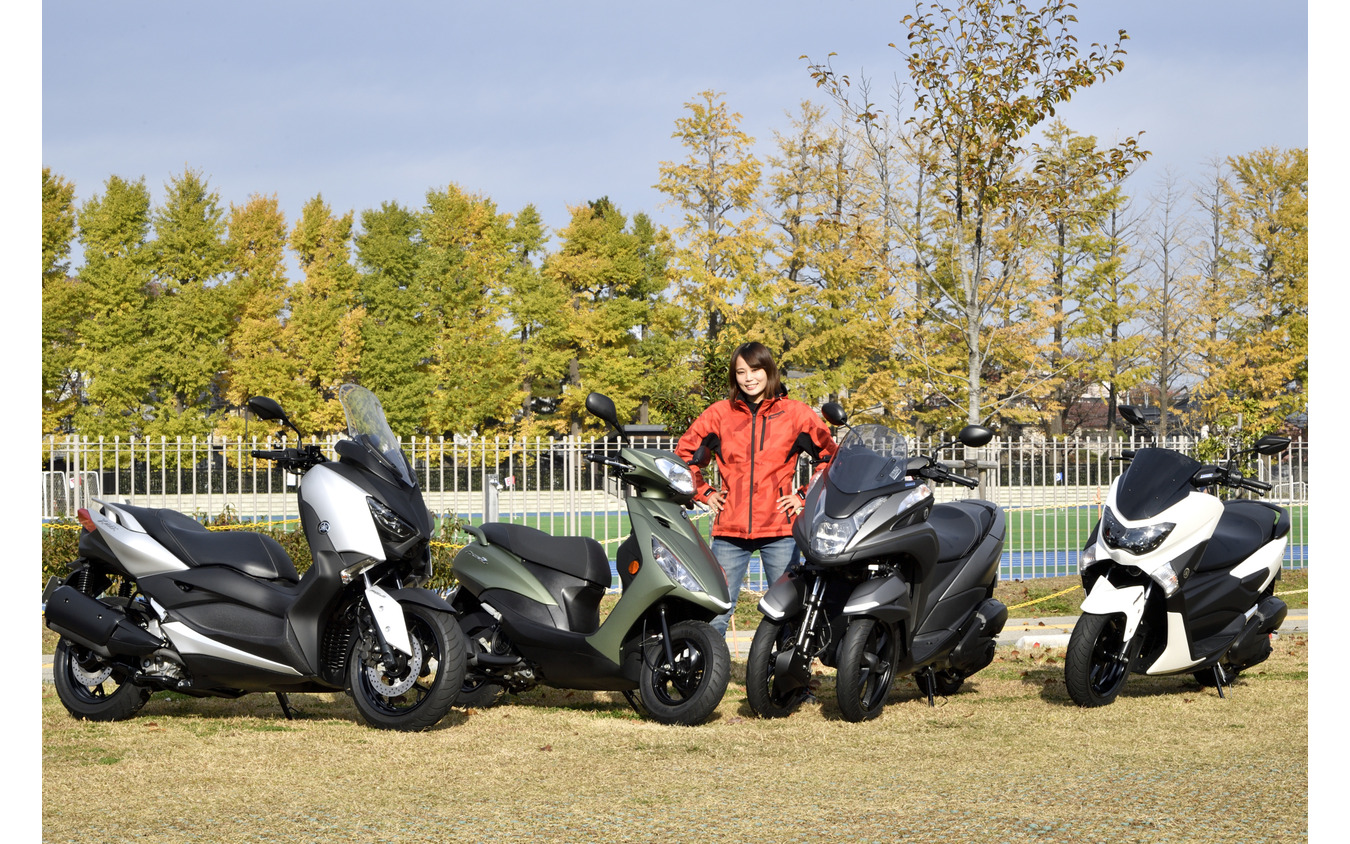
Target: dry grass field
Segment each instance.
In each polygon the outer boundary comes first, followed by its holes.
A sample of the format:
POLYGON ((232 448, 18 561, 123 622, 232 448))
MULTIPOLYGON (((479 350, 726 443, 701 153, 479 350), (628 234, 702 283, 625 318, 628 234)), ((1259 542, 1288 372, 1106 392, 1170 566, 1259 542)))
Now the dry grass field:
POLYGON ((73 721, 48 683, 42 686, 42 819, 44 842, 134 841, 161 842, 488 842, 903 841, 990 842, 1295 842, 1308 840, 1308 638, 1300 635, 1278 639, 1272 659, 1242 676, 1224 699, 1188 678, 1132 678, 1116 704, 1098 710, 1080 710, 1068 699, 1062 678, 1063 651, 999 649, 996 662, 931 709, 906 677, 877 721, 853 725, 838 719, 831 670, 821 669, 816 700, 782 721, 754 718, 744 698, 744 661, 735 663, 731 687, 710 723, 688 729, 641 721, 617 694, 540 690, 485 710, 457 710, 430 733, 394 735, 357 726, 351 702, 339 695, 295 695, 301 718, 287 722, 273 696, 251 695, 233 702, 157 695, 135 719, 113 725, 73 721))

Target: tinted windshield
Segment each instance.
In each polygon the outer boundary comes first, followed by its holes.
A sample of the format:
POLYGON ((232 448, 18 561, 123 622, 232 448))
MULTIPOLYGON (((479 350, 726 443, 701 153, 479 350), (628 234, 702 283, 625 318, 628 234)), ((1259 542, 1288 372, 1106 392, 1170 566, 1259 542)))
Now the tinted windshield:
POLYGON ((847 432, 829 466, 829 479, 841 492, 850 493, 892 485, 904 479, 909 455, 907 441, 904 436, 883 425, 857 425, 847 432))
POLYGON ((399 444, 388 424, 379 399, 368 389, 347 383, 339 388, 338 397, 346 416, 349 437, 372 451, 407 484, 416 486, 416 479, 411 475, 407 461, 403 457, 399 444))
POLYGON ((1116 495, 1116 508, 1126 519, 1137 520, 1154 516, 1185 498, 1193 489, 1190 481, 1203 464, 1172 450, 1154 447, 1139 448, 1120 479, 1116 495))

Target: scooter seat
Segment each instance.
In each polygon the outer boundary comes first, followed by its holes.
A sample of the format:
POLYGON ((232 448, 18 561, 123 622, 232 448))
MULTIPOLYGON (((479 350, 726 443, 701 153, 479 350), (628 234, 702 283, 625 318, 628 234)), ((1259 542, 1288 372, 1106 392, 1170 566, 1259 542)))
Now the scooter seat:
POLYGON ((117 505, 133 515, 149 535, 190 566, 227 566, 259 578, 297 582, 299 578, 292 561, 279 543, 266 535, 250 532, 212 532, 192 518, 173 510, 117 505))
POLYGON ((1262 501, 1239 499, 1224 503, 1224 509, 1214 533, 1207 545, 1200 561, 1196 567, 1196 572, 1215 571, 1231 568, 1247 558, 1260 547, 1288 532, 1290 523, 1287 511, 1262 501))
POLYGON ((484 523, 481 528, 487 540, 521 558, 545 567, 607 588, 611 582, 611 572, 608 557, 599 542, 588 537, 558 537, 527 526, 507 523, 484 523))
POLYGON ((934 505, 927 521, 937 534, 939 550, 938 560, 943 562, 958 559, 970 554, 993 526, 995 517, 994 506, 974 501, 959 501, 934 505))

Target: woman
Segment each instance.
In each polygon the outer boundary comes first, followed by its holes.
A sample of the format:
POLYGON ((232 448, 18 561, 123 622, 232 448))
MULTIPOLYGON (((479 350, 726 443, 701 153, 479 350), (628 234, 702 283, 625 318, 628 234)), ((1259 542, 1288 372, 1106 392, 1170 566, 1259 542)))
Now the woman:
POLYGON ((838 445, 814 409, 802 402, 788 399, 771 352, 763 344, 751 341, 740 346, 732 356, 728 374, 728 398, 711 405, 691 425, 676 445, 676 454, 691 465, 696 487, 695 500, 705 502, 713 513, 712 549, 726 575, 733 608, 711 622, 723 635, 727 628, 752 554, 758 551, 768 582, 776 582, 796 555, 791 533, 793 520, 802 509, 804 495, 793 484, 798 454, 805 453, 814 458, 833 455, 838 445), (722 488, 711 488, 699 470, 716 456, 722 488))

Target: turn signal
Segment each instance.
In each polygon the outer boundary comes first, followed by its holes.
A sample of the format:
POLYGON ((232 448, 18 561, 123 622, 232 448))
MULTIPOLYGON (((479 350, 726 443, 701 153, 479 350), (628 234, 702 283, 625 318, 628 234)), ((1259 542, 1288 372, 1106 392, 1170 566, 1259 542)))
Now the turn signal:
POLYGON ((81 507, 77 512, 77 519, 84 530, 91 533, 96 531, 96 527, 87 509, 81 507))
POLYGON ((639 560, 635 558, 629 563, 628 570, 630 575, 634 575, 638 572, 639 566, 639 560))

